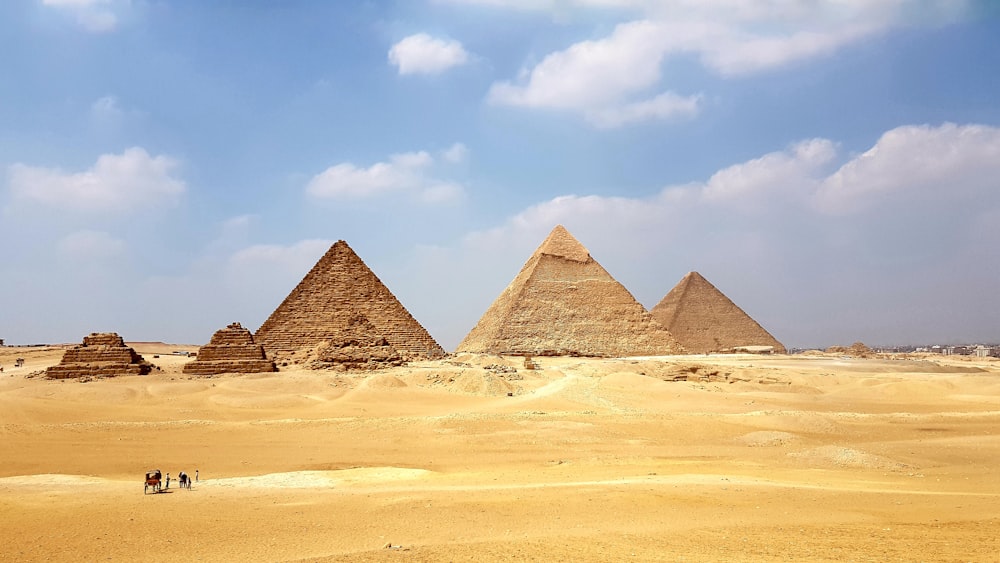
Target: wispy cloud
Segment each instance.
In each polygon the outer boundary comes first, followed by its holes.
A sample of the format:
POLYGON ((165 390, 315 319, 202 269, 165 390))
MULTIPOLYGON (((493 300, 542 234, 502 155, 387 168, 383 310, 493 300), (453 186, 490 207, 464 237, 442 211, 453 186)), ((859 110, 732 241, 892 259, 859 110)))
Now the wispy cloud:
POLYGON ((413 194, 418 200, 430 203, 442 203, 460 198, 464 191, 460 183, 439 178, 434 173, 441 163, 454 164, 466 158, 469 150, 459 143, 444 151, 438 160, 427 151, 409 152, 390 156, 388 160, 363 167, 347 162, 334 165, 312 178, 306 186, 306 194, 318 198, 340 198, 355 199, 376 197, 392 194, 413 194))
POLYGON ((388 53, 388 59, 391 64, 397 67, 400 75, 417 74, 438 74, 453 67, 465 64, 470 57, 459 41, 436 38, 424 33, 420 33, 404 38, 391 47, 388 53))

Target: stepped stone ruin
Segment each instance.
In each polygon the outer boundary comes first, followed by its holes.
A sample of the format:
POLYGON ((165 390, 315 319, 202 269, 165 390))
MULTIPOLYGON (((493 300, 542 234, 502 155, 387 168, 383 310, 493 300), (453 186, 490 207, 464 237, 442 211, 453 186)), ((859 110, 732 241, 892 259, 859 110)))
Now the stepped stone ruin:
POLYGON ((704 353, 742 350, 758 351, 770 347, 773 353, 786 353, 785 347, 732 301, 697 272, 690 272, 651 310, 652 317, 671 332, 689 353, 704 353))
POLYGON ((110 377, 126 375, 146 375, 152 370, 152 366, 130 347, 126 346, 124 340, 117 333, 93 333, 83 338, 83 344, 66 350, 59 364, 48 368, 45 373, 46 378, 57 379, 99 377, 110 377))
POLYGON ((277 368, 274 362, 266 358, 263 346, 255 343, 251 332, 236 322, 216 332, 208 343, 200 348, 195 361, 185 364, 182 369, 184 373, 198 375, 212 375, 224 373, 247 373, 276 372, 277 368))
MULTIPOLYGON (((270 353, 294 352, 305 348, 312 350, 324 342, 333 348, 382 346, 382 340, 404 359, 438 358, 445 355, 445 351, 411 315, 379 279, 342 239, 335 243, 307 274, 257 331, 255 338, 270 353)), ((386 350, 369 350, 374 356, 381 356, 386 350)))
POLYGON ((608 357, 676 354, 684 351, 670 333, 655 321, 639 302, 589 255, 589 251, 559 224, 532 255, 515 278, 493 303, 457 348, 457 352, 466 352, 534 356, 551 356, 558 355, 608 357))

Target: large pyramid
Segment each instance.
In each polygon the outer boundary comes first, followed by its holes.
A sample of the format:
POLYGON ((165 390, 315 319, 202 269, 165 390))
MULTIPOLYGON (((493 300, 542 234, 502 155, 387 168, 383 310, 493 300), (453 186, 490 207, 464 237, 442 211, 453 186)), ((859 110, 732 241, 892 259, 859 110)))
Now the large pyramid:
POLYGON ((689 272, 650 312, 656 320, 670 331, 690 353, 705 353, 731 350, 738 347, 772 347, 775 353, 785 353, 785 347, 720 291, 697 272, 689 272))
POLYGON ((675 339, 659 325, 635 298, 590 256, 589 252, 563 226, 555 227, 530 258, 516 277, 493 303, 457 348, 457 352, 491 353, 521 355, 571 355, 605 357, 672 354, 684 352, 675 339))
POLYGON ((255 341, 270 352, 294 351, 303 348, 313 348, 321 343, 341 340, 350 319, 364 317, 377 333, 370 336, 384 339, 405 358, 432 358, 444 355, 444 350, 410 314, 390 291, 342 239, 335 243, 308 273, 256 332, 255 341))

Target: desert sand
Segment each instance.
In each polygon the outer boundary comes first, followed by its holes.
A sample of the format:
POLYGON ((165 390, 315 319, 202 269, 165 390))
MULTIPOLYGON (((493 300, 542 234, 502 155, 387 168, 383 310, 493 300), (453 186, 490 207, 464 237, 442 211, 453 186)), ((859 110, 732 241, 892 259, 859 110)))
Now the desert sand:
POLYGON ((825 355, 774 356, 726 355, 617 359, 537 358, 541 370, 525 370, 522 358, 466 354, 370 373, 312 371, 286 365, 280 373, 205 377, 184 375, 180 367, 190 359, 169 353, 197 347, 131 343, 160 369, 147 376, 52 381, 33 375, 61 358, 60 348, 0 348, 0 556, 1 561, 706 561, 998 561, 1000 539, 1000 362, 983 358, 854 359, 825 355), (161 494, 143 494, 143 474, 152 467, 170 473, 175 482, 161 494), (200 479, 189 491, 176 488, 176 474, 198 470, 200 479), (14 369, 15 356, 27 361, 14 369))

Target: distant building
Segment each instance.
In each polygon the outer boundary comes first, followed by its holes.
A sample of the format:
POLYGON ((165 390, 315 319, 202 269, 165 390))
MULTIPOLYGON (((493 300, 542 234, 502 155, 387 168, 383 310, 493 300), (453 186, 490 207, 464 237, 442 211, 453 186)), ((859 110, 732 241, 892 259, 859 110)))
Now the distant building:
POLYGON ((980 345, 975 348, 974 353, 976 357, 990 357, 992 350, 985 346, 980 345))
POLYGON ((4 340, 2 339, 0 339, 0 346, 4 346, 5 344, 4 345, 4 340))

